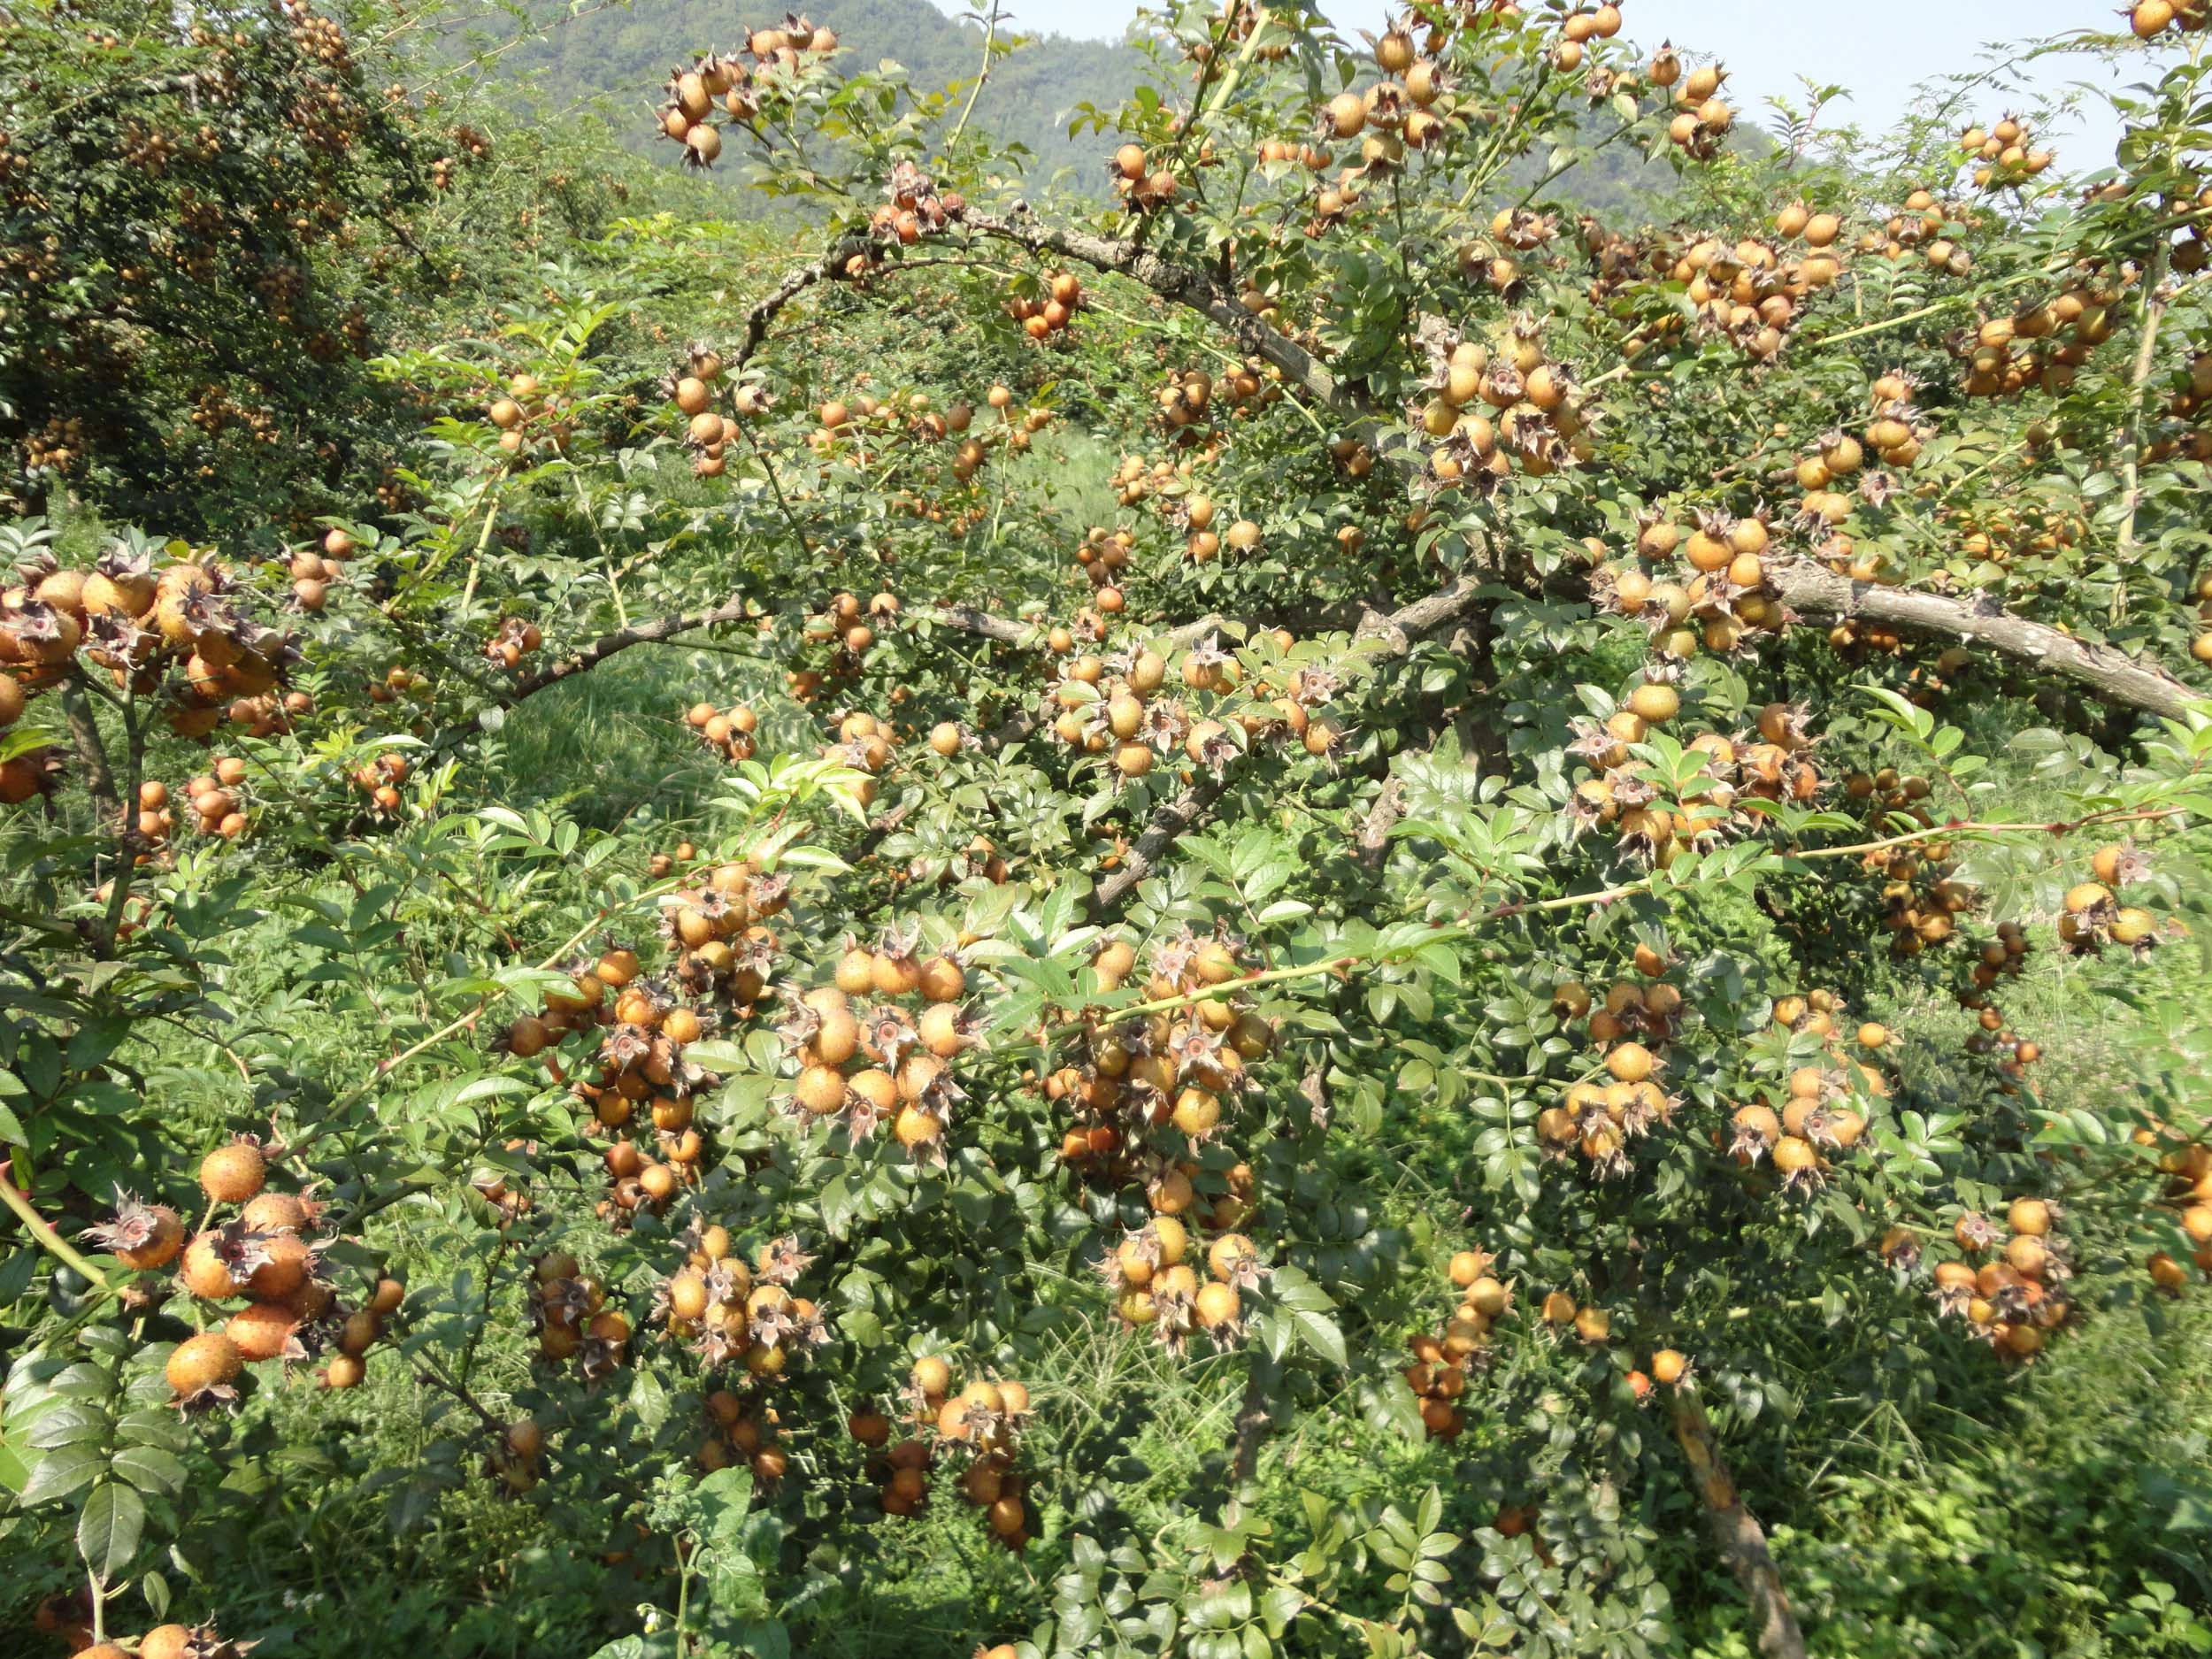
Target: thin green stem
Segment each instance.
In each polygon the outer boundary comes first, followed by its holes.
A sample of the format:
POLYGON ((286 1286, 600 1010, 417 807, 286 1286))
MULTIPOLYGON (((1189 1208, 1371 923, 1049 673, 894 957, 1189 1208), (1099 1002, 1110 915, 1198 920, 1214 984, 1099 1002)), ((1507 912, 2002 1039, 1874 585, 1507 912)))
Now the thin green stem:
MULTIPOLYGON (((31 1206, 25 1193, 18 1189, 11 1174, 0 1173, 0 1202, 14 1212, 32 1236, 48 1252, 88 1280, 104 1295, 113 1294, 116 1287, 96 1266, 73 1247, 31 1206)), ((24 1155, 19 1151, 14 1156, 19 1160, 24 1155)))
POLYGON ((997 30, 1002 19, 1002 11, 997 0, 993 0, 986 23, 986 35, 982 50, 982 59, 978 76, 971 89, 961 115, 945 145, 945 155, 950 159, 965 129, 981 92, 990 78, 992 58, 997 30))

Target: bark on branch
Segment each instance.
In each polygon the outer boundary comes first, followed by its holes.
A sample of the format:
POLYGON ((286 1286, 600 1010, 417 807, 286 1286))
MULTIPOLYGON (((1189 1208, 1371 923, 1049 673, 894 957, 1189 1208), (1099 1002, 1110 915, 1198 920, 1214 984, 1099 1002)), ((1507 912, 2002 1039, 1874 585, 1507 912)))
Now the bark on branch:
POLYGON ((566 679, 591 669, 610 657, 640 644, 660 641, 692 631, 743 618, 749 601, 740 595, 709 611, 670 614, 604 634, 589 645, 518 680, 494 706, 510 707, 566 679))
POLYGON ((1246 310, 1234 296, 1204 273, 1169 260, 1133 242, 1112 240, 1066 227, 1050 226, 1027 211, 1004 218, 969 211, 961 221, 973 233, 1125 275, 1162 296, 1201 313, 1239 341, 1248 352, 1271 364, 1310 398, 1353 422, 1372 421, 1375 412, 1363 398, 1340 381, 1310 353, 1246 310))
POLYGON ((1765 1659, 1805 1659, 1806 1647, 1761 1525, 1744 1503, 1721 1455, 1704 1410, 1694 1394, 1678 1389, 1671 1404, 1671 1414, 1675 1437, 1694 1475, 1710 1535, 1745 1594, 1751 1609, 1754 1642, 1765 1659))
POLYGON ((743 369, 758 349, 775 318, 798 296, 821 281, 836 279, 852 257, 864 254, 867 245, 864 239, 850 237, 841 239, 820 257, 794 268, 773 290, 749 309, 745 317, 743 335, 734 353, 733 366, 743 369))
POLYGON ((1202 821, 1227 787, 1225 773, 1200 775, 1191 785, 1156 809, 1120 865, 1091 895, 1090 908, 1094 917, 1103 917, 1116 908, 1139 883, 1150 875, 1175 841, 1202 821))
POLYGON ((1800 561, 1770 572, 1785 605, 1804 618, 1831 621, 1856 616, 1912 632, 1983 645, 2071 683, 2101 700, 2168 718, 2180 718, 2188 704, 2212 695, 2193 689, 2160 667, 2107 646, 2087 643, 2055 628, 2016 617, 1996 607, 1901 588, 1857 582, 1816 564, 1800 561))
POLYGON ((433 749, 443 749, 480 726, 485 716, 492 711, 510 709, 554 685, 593 669, 607 658, 637 645, 659 641, 716 625, 741 619, 747 613, 748 599, 741 595, 707 611, 669 614, 604 634, 588 645, 521 679, 484 705, 465 724, 441 731, 429 741, 433 749))
POLYGON ((1009 645, 1041 644, 1043 632, 1033 624, 1004 617, 995 616, 966 605, 955 603, 938 603, 914 607, 907 613, 910 618, 923 619, 1009 645))

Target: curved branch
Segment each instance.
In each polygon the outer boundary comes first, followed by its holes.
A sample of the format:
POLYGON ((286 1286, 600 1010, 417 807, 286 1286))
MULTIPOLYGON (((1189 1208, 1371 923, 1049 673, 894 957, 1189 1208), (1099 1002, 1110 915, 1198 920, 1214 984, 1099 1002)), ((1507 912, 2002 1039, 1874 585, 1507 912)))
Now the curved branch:
MULTIPOLYGON (((2162 669, 2108 647, 2088 645, 2053 627, 1938 595, 1860 584, 1809 564, 1785 568, 1775 579, 1785 603, 1805 616, 1832 618, 1858 614, 1920 633, 1983 643, 2059 676, 2104 701, 2174 718, 2200 695, 2162 669)), ((1359 391, 1336 378, 1309 353, 1248 312, 1210 277, 1135 245, 1047 225, 1026 213, 1006 219, 970 212, 964 221, 972 230, 1128 276, 1164 298, 1200 312, 1236 337, 1250 351, 1273 364, 1311 397, 1354 423, 1372 424, 1376 411, 1359 391)), ((1170 635, 1186 644, 1218 623, 1210 618, 1170 635)), ((1392 464, 1412 465, 1413 452, 1398 446, 1382 454, 1392 464)))
POLYGON ((463 724, 446 728, 430 738, 432 749, 442 749, 480 726, 488 714, 510 709, 554 685, 591 670, 610 657, 637 645, 664 641, 693 631, 744 618, 749 601, 741 595, 707 611, 665 615, 604 634, 586 647, 519 680, 482 706, 463 724))
POLYGON ((576 652, 518 681, 494 706, 510 707, 563 680, 588 671, 611 656, 639 644, 655 642, 690 632, 745 618, 749 599, 739 595, 708 611, 687 613, 673 613, 609 633, 576 652))
POLYGON ((789 271, 779 285, 746 311, 743 337, 734 352, 733 367, 744 368, 761 345, 772 323, 783 309, 805 290, 825 280, 836 280, 848 262, 856 256, 864 254, 869 245, 864 237, 843 236, 824 254, 789 271))
MULTIPOLYGON (((1786 606, 1806 618, 1832 619, 1861 615, 1914 632, 1984 644, 2063 679, 2104 701, 2170 718, 2177 718, 2199 695, 2162 669, 2108 647, 2088 644, 2052 627, 1942 595, 1861 584, 1807 562, 1782 566, 1771 577, 1786 606)), ((1421 465, 1417 450, 1372 442, 1382 423, 1363 388, 1332 373, 1315 356, 1249 312, 1225 287, 1204 272, 1173 261, 1138 243, 1047 223, 1019 205, 1004 218, 968 209, 958 222, 969 232, 1129 278, 1161 297, 1205 316, 1251 354, 1272 365, 1298 390, 1369 440, 1386 463, 1405 471, 1421 465)), ((1423 632, 1473 609, 1476 581, 1468 576, 1387 617, 1363 607, 1355 628, 1361 636, 1379 633, 1394 643, 1406 631, 1423 632)), ((843 237, 826 255, 794 271, 749 313, 741 364, 752 354, 777 312, 803 289, 835 273, 865 241, 843 237)), ((936 607, 940 621, 1010 644, 1027 642, 1029 629, 965 607, 936 607)), ((1231 619, 1210 617, 1165 631, 1161 639, 1171 649, 1194 643, 1231 619)))
POLYGON ((960 221, 972 232, 1127 276, 1158 295, 1202 314, 1234 337, 1251 353, 1271 364, 1313 399, 1353 421, 1372 421, 1375 413, 1365 399, 1324 367, 1314 356, 1246 310, 1234 296, 1203 273, 1171 261, 1132 242, 1112 240, 1071 228, 1048 225, 1025 211, 1003 219, 970 210, 960 221))
POLYGON ((1178 839, 1202 821, 1225 790, 1228 780, 1225 772, 1201 776, 1187 787, 1156 809, 1118 870, 1094 890, 1089 902, 1093 916, 1102 916, 1111 910, 1155 870, 1160 861, 1178 839))
POLYGON ((1906 630, 1984 645, 2062 679, 2104 701, 2170 718, 2180 718, 2192 703, 2203 702, 2210 694, 2196 690, 2157 666, 2110 647, 2086 642, 2058 629, 2017 618, 1990 603, 1979 603, 1916 591, 1859 582, 1809 561, 1781 565, 1769 573, 1785 605, 1801 616, 1829 620, 1862 617, 1906 630))
POLYGON ((1043 630, 1036 624, 994 615, 961 603, 935 603, 912 607, 907 616, 1010 645, 1040 645, 1044 638, 1043 630))

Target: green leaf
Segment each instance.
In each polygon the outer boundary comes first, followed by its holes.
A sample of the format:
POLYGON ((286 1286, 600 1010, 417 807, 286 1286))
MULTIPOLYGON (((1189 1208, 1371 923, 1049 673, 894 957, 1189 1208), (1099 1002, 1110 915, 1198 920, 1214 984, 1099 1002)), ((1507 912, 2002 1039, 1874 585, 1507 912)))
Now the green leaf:
POLYGON ((65 1497, 97 1478, 106 1464, 97 1449, 82 1445, 66 1447, 39 1459, 17 1501, 27 1509, 65 1497))
POLYGON ((93 1572, 108 1580, 121 1578, 138 1548, 145 1515, 144 1500, 132 1487, 112 1480, 96 1484, 88 1496, 79 1520, 77 1539, 80 1554, 93 1572))

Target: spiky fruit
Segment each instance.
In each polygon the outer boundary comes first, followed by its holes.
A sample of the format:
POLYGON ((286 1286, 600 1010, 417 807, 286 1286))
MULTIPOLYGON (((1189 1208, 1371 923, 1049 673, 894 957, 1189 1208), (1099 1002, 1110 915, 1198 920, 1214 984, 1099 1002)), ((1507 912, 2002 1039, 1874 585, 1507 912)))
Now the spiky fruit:
POLYGON ((1193 1308, 1201 1328, 1210 1331, 1225 1331, 1236 1325, 1238 1314, 1243 1310, 1243 1300, 1237 1294, 1236 1286, 1211 1280, 1198 1286, 1198 1296, 1193 1308))
POLYGON ((179 1279, 188 1293, 204 1301, 221 1301, 238 1294, 242 1286, 221 1252, 222 1233, 210 1230, 196 1236, 184 1250, 179 1273, 179 1279))
POLYGON ((257 1301, 230 1317, 222 1332, 248 1363, 268 1361, 284 1356, 299 1320, 291 1307, 282 1303, 257 1301))
POLYGON ((215 1203, 243 1204, 259 1194, 266 1179, 266 1161, 259 1147, 241 1140, 211 1151, 202 1161, 198 1178, 204 1192, 215 1203))
POLYGON ((264 1191, 246 1204, 240 1217, 250 1232, 273 1233, 298 1233, 306 1230, 314 1217, 310 1204, 296 1194, 264 1191))
POLYGON ((943 1395, 950 1387, 952 1374, 949 1363, 941 1356, 926 1356, 916 1362, 911 1373, 911 1382, 926 1396, 935 1397, 943 1395))
POLYGON ((113 1253, 125 1265, 137 1271, 148 1271, 165 1265, 180 1253, 185 1241, 182 1224, 175 1211, 165 1206, 145 1204, 127 1196, 119 1198, 117 1218, 111 1223, 88 1230, 87 1235, 113 1253))
POLYGON ((1607 1069, 1617 1080, 1632 1084, 1647 1080, 1656 1068, 1656 1060, 1650 1051, 1639 1042, 1626 1041, 1619 1044, 1608 1054, 1606 1061, 1607 1069))
POLYGON ((170 1624, 154 1627, 140 1638, 138 1647, 139 1659, 193 1659, 196 1648, 204 1652, 213 1644, 198 1640, 204 1636, 211 1636, 212 1632, 196 1632, 181 1624, 170 1624))
POLYGON ((179 1344, 167 1361, 164 1373, 179 1403, 189 1403, 206 1397, 234 1382, 244 1361, 237 1346, 227 1335, 219 1333, 203 1333, 179 1344))
POLYGON ((357 1355, 340 1354, 333 1356, 322 1374, 323 1386, 332 1389, 348 1389, 359 1386, 365 1379, 365 1362, 357 1355))
POLYGON ((307 1244, 293 1234, 274 1234, 257 1240, 255 1244, 262 1258, 250 1271, 245 1285, 249 1293, 258 1299, 273 1300, 291 1295, 307 1282, 314 1266, 314 1257, 307 1244))

